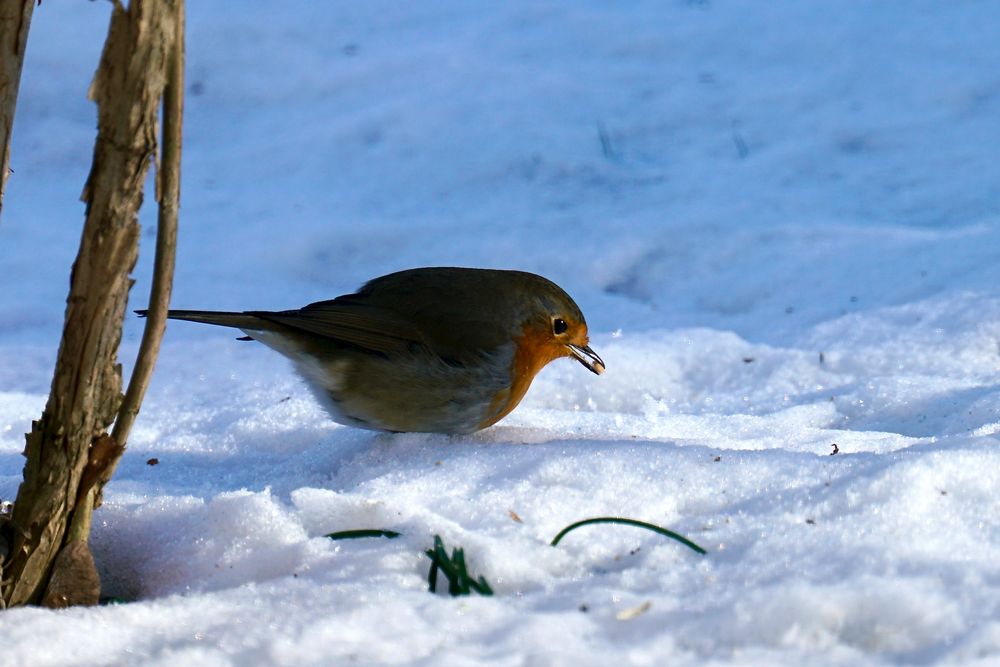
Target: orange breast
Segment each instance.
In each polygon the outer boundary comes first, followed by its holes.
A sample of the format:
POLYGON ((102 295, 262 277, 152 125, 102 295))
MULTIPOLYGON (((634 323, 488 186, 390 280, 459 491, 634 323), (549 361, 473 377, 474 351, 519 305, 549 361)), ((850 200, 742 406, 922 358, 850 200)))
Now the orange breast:
POLYGON ((478 428, 485 428, 495 423, 510 413, 523 398, 536 374, 551 361, 567 354, 564 346, 553 341, 547 330, 525 327, 523 335, 515 340, 516 347, 511 371, 512 381, 509 387, 498 392, 491 403, 485 419, 478 428))

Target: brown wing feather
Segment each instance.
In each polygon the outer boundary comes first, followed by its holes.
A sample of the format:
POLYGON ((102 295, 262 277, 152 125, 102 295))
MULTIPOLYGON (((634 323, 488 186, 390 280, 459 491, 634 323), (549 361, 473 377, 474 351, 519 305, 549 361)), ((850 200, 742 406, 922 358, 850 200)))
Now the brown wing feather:
POLYGON ((483 353, 509 342, 510 336, 507 323, 496 320, 495 309, 505 313, 512 310, 508 302, 516 293, 509 290, 510 281, 520 275, 516 272, 454 268, 433 268, 403 271, 372 280, 355 293, 308 305, 300 309, 275 313, 252 313, 259 317, 303 331, 340 340, 367 349, 389 354, 410 349, 413 343, 418 343, 442 358, 453 362, 468 363, 478 361, 483 353))
POLYGON ((275 312, 255 312, 249 313, 259 318, 312 334, 330 338, 366 349, 389 354, 406 350, 413 343, 423 343, 423 336, 419 330, 405 319, 391 312, 375 307, 348 301, 333 300, 314 304, 298 310, 275 312))
POLYGON ((523 288, 534 289, 533 280, 545 280, 531 274, 512 271, 450 267, 434 267, 406 270, 377 278, 364 285, 357 294, 344 297, 366 303, 375 303, 389 311, 400 314, 425 334, 425 343, 439 356, 465 362, 475 362, 485 353, 511 342, 512 335, 519 334, 525 301, 523 288), (521 284, 527 279, 529 285, 521 284))

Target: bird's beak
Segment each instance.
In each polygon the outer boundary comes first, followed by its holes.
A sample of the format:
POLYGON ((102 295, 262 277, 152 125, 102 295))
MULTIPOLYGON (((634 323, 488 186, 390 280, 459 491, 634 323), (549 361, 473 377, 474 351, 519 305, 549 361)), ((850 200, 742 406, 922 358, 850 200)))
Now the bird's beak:
POLYGON ((603 373, 606 367, 602 359, 593 351, 589 345, 585 346, 580 346, 572 344, 566 344, 572 356, 582 363, 587 369, 594 373, 599 375, 603 373))

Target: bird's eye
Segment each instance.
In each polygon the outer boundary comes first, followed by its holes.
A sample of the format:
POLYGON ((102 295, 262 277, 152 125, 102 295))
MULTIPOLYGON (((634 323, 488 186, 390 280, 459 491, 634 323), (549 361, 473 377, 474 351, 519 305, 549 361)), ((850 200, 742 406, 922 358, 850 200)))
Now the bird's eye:
POLYGON ((566 322, 561 318, 555 318, 552 323, 553 331, 554 335, 559 335, 564 333, 568 330, 568 326, 566 322))

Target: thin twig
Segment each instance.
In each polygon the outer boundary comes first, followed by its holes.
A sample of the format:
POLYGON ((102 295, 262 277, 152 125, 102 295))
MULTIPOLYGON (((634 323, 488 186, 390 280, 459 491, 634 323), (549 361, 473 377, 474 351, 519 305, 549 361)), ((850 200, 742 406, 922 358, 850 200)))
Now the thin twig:
POLYGON ((111 435, 120 445, 125 445, 151 377, 166 324, 174 271, 180 189, 180 169, 184 88, 184 1, 178 0, 175 37, 163 99, 162 130, 162 148, 157 191, 159 205, 154 270, 147 318, 135 366, 111 435))

